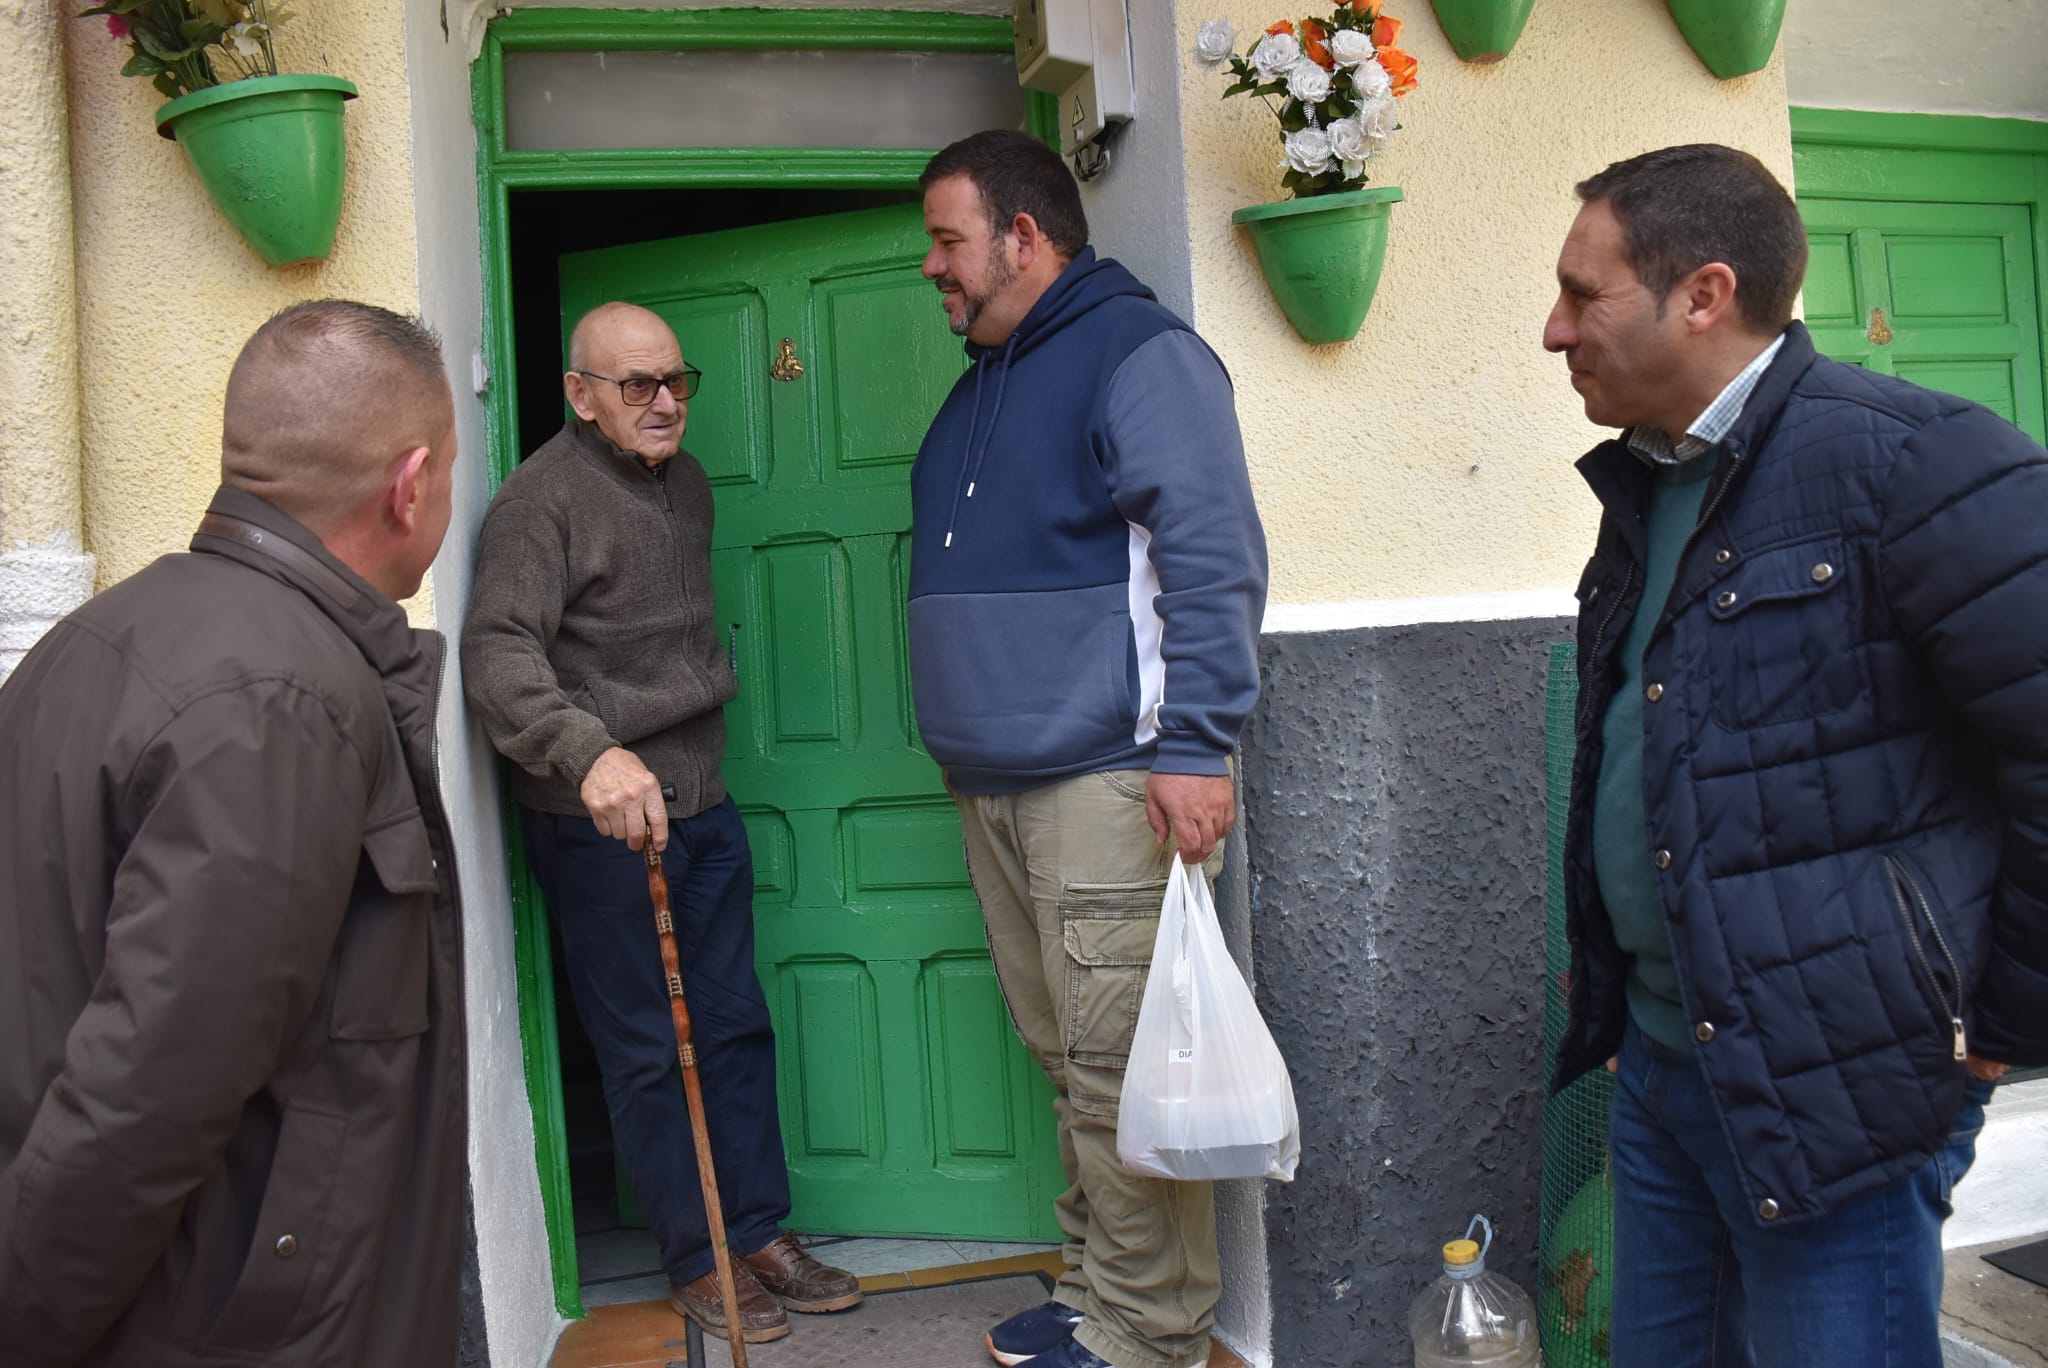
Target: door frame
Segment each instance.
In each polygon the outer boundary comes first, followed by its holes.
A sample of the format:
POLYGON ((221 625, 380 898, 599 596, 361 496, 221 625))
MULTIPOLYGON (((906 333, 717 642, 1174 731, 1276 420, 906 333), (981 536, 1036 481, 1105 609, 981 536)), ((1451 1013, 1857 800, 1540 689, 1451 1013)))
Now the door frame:
MULTIPOLYGON (((491 20, 472 72, 472 112, 476 135, 483 288, 482 351, 489 381, 483 400, 490 492, 494 492, 519 464, 518 401, 511 282, 509 195, 515 190, 724 189, 770 187, 916 190, 920 173, 937 149, 744 148, 656 149, 521 152, 505 146, 504 59, 507 52, 825 49, 919 51, 1011 51, 1014 33, 1007 18, 924 11, 727 9, 682 11, 522 9, 491 20)), ((567 1318, 582 1318, 567 1151, 551 947, 545 907, 528 870, 515 813, 508 800, 505 811, 521 1045, 556 1307, 567 1318)), ((1057 146, 1056 106, 1046 96, 1026 93, 1030 131, 1057 146)))
POLYGON ((1803 198, 1975 204, 2019 204, 2028 208, 2043 372, 2040 380, 2048 403, 2048 122, 1974 116, 1884 113, 1792 107, 1789 111, 1793 147, 1794 193, 1803 198))

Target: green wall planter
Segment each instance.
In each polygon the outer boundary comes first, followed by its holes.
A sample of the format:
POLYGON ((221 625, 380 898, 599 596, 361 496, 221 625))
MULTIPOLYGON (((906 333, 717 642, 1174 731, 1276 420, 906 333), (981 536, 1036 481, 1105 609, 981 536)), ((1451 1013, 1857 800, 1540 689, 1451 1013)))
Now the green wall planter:
POLYGON ((260 256, 272 267, 325 258, 331 252, 340 215, 345 166, 342 105, 358 93, 350 82, 326 75, 284 75, 244 79, 198 90, 164 104, 157 113, 158 132, 183 146, 199 179, 227 220, 260 256))
POLYGON ((1304 340, 1316 344, 1345 341, 1356 337, 1372 301, 1382 269, 1392 204, 1403 197, 1399 187, 1372 188, 1250 206, 1234 212, 1232 221, 1247 227, 1264 277, 1285 316, 1304 340))
POLYGON ((1697 55, 1718 79, 1730 79, 1763 69, 1776 46, 1787 0, 1666 0, 1677 26, 1697 55))
POLYGON ((1470 63, 1491 63, 1504 58, 1519 38, 1533 7, 1534 0, 1432 0, 1438 22, 1458 57, 1470 63))

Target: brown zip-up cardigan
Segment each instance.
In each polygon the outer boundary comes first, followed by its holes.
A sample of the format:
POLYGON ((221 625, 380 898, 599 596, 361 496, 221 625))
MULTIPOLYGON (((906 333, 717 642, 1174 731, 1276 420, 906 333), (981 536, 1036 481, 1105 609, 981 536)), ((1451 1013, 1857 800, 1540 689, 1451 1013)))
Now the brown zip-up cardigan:
POLYGON ((466 1211, 465 1075, 457 888, 434 771, 434 718, 443 644, 326 552, 315 536, 259 498, 222 488, 191 545, 104 592, 52 629, 0 689, 0 1172, 0 1360, 14 1368, 61 1364, 315 1368, 450 1364, 455 1360, 466 1211))
POLYGON ((493 746, 511 762, 507 783, 515 800, 536 811, 584 817, 579 785, 598 756, 615 745, 631 751, 673 794, 666 804, 671 819, 688 818, 725 800, 720 764, 726 737, 722 707, 737 692, 737 681, 717 624, 711 575, 713 493, 701 464, 682 450, 655 471, 608 440, 594 424, 573 419, 507 478, 486 513, 479 540, 477 575, 461 645, 464 689, 493 746))

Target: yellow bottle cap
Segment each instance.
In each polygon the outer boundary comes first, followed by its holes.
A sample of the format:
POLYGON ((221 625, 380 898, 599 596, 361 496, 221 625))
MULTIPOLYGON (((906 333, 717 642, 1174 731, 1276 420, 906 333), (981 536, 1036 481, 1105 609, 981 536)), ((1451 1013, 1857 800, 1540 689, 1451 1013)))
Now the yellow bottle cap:
POLYGON ((1459 1265, 1474 1263, 1478 1258, 1480 1253, 1480 1245, 1476 1242, 1465 1238, 1448 1242, 1443 1247, 1443 1259, 1446 1264, 1459 1265))

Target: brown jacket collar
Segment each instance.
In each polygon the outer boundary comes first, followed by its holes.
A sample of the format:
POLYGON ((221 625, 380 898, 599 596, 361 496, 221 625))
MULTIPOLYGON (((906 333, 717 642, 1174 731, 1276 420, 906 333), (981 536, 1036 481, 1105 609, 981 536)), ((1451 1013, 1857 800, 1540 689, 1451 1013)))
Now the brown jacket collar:
POLYGON ((218 488, 189 546, 192 552, 229 558, 295 587, 340 628, 384 680, 401 734, 410 743, 425 743, 431 736, 433 710, 444 643, 439 633, 411 628, 402 607, 342 563, 305 527, 258 496, 224 484, 218 488))

